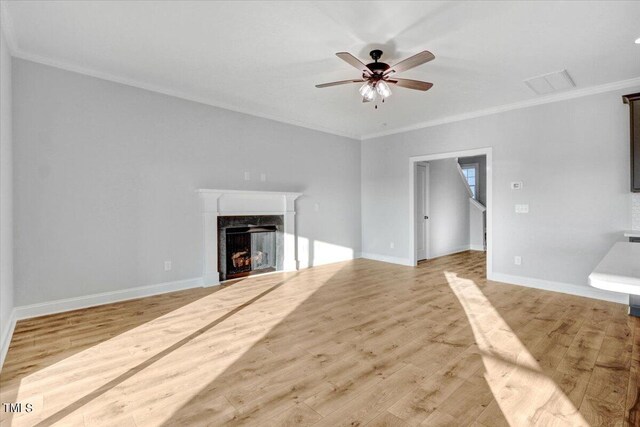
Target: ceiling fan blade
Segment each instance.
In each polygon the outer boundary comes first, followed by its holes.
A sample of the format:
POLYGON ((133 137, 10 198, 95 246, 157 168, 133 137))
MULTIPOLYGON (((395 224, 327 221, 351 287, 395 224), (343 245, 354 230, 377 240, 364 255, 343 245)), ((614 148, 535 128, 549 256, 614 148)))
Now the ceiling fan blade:
POLYGON ((429 90, 433 85, 432 83, 414 80, 397 78, 392 80, 387 80, 387 82, 398 86, 410 89, 425 91, 429 90))
POLYGON ((347 52, 339 52, 335 54, 338 57, 359 70, 363 73, 367 75, 372 75, 372 71, 363 63, 358 59, 349 53, 347 52))
POLYGON ((346 80, 333 82, 321 84, 316 85, 317 88, 322 88, 340 85, 354 83, 362 83, 366 80, 359 79, 361 80, 351 79, 353 80, 346 80))
POLYGON ((402 61, 392 66, 382 74, 384 75, 388 75, 392 73, 399 73, 410 69, 435 59, 435 56, 431 52, 427 51, 423 51, 402 61))

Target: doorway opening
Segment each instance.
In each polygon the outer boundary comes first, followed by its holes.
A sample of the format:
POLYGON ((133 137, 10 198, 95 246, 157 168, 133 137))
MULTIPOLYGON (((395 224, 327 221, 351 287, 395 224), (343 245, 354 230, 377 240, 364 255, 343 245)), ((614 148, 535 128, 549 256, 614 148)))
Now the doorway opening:
POLYGON ((410 247, 411 265, 417 265, 418 261, 430 259, 466 250, 486 251, 487 267, 487 278, 492 274, 492 148, 486 148, 410 157, 410 247))

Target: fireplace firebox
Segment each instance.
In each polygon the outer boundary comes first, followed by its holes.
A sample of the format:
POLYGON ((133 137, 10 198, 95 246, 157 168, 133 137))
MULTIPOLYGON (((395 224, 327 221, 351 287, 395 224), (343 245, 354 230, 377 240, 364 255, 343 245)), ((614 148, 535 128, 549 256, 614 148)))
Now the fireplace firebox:
POLYGON ((283 237, 282 228, 283 220, 282 216, 274 215, 270 216, 236 216, 218 217, 219 257, 219 264, 220 280, 226 280, 273 271, 282 270, 282 258, 283 237))
POLYGON ((226 228, 226 275, 228 279, 245 276, 251 274, 251 272, 262 272, 275 271, 276 267, 275 259, 276 251, 276 234, 277 228, 273 225, 261 226, 250 225, 242 227, 226 228))

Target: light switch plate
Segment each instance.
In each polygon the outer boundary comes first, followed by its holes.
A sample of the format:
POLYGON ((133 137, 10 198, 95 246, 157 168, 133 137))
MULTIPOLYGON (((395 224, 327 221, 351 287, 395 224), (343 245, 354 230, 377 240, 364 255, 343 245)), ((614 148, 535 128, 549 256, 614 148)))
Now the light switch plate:
POLYGON ((244 173, 244 179, 245 181, 249 181, 251 180, 251 176, 250 172, 246 171, 244 173))

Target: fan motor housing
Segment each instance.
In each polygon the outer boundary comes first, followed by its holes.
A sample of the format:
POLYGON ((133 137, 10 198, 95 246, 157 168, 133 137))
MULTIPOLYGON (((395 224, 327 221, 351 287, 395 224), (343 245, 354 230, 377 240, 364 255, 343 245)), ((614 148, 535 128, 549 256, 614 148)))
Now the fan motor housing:
POLYGON ((387 64, 382 62, 375 62, 367 64, 367 66, 370 70, 376 74, 381 74, 385 71, 391 67, 387 64))
POLYGON ((377 49, 370 51, 370 55, 374 62, 366 65, 374 74, 381 74, 385 71, 391 67, 387 64, 382 62, 378 62, 378 59, 380 59, 384 51, 377 49))

